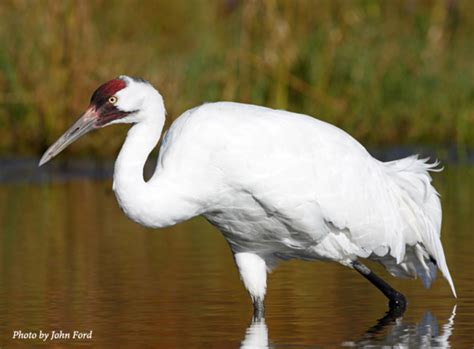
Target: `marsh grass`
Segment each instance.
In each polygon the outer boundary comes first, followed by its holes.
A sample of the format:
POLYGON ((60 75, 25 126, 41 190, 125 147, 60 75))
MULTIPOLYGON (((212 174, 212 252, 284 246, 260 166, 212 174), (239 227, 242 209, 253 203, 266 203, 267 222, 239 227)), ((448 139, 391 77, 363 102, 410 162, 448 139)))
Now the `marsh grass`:
MULTIPOLYGON (((432 1, 411 0, 401 1, 304 1, 143 1, 9 0, 0 4, 0 154, 39 154, 70 124, 87 105, 90 94, 97 85, 120 74, 141 76, 151 81, 164 95, 170 121, 186 109, 206 101, 229 100, 259 104, 310 114, 340 126, 367 145, 414 144, 457 145, 462 149, 474 146, 474 3, 466 0, 432 1)), ((68 151, 104 157, 113 155, 123 138, 114 136, 124 131, 119 128, 110 128, 100 136, 87 137, 68 151)))

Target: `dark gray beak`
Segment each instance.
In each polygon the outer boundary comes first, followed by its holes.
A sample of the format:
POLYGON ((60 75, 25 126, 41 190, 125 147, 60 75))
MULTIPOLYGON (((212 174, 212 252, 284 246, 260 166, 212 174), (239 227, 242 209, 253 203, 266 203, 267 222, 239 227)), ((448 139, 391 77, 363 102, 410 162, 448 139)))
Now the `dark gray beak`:
POLYGON ((70 144, 79 138, 83 135, 98 127, 95 124, 98 118, 98 114, 94 107, 90 107, 59 139, 52 145, 51 145, 43 155, 38 165, 41 166, 50 160, 64 149, 70 144))

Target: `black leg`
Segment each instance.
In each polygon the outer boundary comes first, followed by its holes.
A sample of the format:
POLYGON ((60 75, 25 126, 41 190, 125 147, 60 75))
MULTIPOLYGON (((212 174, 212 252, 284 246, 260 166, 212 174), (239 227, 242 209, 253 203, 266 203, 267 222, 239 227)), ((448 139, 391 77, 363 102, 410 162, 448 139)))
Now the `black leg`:
POLYGON ((405 308, 395 307, 391 307, 386 313, 383 317, 377 320, 377 324, 373 326, 366 331, 366 337, 370 337, 373 335, 377 334, 383 330, 384 328, 393 323, 398 319, 401 318, 405 311, 405 308))
MULTIPOLYGON (((390 308, 387 312, 383 318, 378 319, 376 324, 369 328, 365 333, 362 338, 355 342, 357 347, 370 347, 374 346, 373 339, 378 341, 381 339, 376 337, 383 333, 390 333, 395 328, 396 330, 397 326, 396 321, 401 318, 404 313, 405 309, 399 308, 390 308)), ((397 325, 403 329, 403 324, 397 325)))
POLYGON ((400 293, 393 288, 387 283, 375 274, 367 267, 358 261, 354 261, 352 264, 355 270, 356 270, 364 277, 368 280, 382 292, 389 300, 389 305, 390 309, 398 308, 404 311, 407 303, 404 295, 400 293))
POLYGON ((255 321, 259 321, 264 318, 264 304, 262 299, 260 298, 254 298, 256 299, 252 299, 253 303, 254 310, 253 319, 255 321))

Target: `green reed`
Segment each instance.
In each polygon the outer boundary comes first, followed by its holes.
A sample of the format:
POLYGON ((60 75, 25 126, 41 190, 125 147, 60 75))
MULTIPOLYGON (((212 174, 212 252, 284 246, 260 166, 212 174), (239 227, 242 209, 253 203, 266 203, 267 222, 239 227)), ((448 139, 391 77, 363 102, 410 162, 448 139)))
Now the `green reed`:
MULTIPOLYGON (((367 145, 416 144, 457 145, 462 149, 474 146, 474 2, 465 1, 372 1, 368 0, 338 1, 297 0, 293 1, 137 1, 56 1, 10 0, 0 4, 0 154, 40 154, 86 107, 90 94, 97 85, 120 74, 141 76, 151 81, 163 93, 170 121, 188 108, 207 101, 229 100, 260 104, 309 114, 338 125, 367 145)), ((116 127, 106 131, 106 135, 87 137, 69 150, 75 153, 112 156, 121 142, 123 129, 116 127)))

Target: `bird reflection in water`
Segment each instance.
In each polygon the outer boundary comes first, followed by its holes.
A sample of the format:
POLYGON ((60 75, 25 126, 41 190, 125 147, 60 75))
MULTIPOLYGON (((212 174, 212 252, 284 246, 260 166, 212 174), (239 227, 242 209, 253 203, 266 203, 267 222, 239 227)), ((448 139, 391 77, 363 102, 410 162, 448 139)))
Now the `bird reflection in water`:
MULTIPOLYGON (((356 341, 349 341, 342 343, 342 346, 349 347, 363 347, 382 346, 396 347, 401 346, 406 347, 429 348, 433 347, 440 348, 450 348, 449 339, 453 331, 456 312, 456 306, 454 306, 451 315, 445 324, 439 329, 438 322, 435 316, 432 315, 430 311, 425 311, 421 320, 419 323, 408 323, 403 321, 403 312, 400 312, 395 309, 389 310, 385 316, 377 321, 377 323, 366 331, 362 338, 356 341)), ((254 319, 246 331, 245 337, 241 343, 240 349, 260 349, 274 347, 269 345, 268 330, 264 318, 259 319, 254 319)))
POLYGON ((402 346, 422 348, 429 348, 433 347, 440 348, 450 348, 449 338, 453 331, 456 312, 456 305, 455 305, 449 318, 440 331, 436 317, 432 315, 430 311, 425 311, 421 320, 418 324, 404 322, 402 317, 403 313, 398 313, 396 309, 388 311, 386 315, 377 321, 377 324, 368 329, 362 338, 355 342, 346 342, 342 344, 351 347, 362 347, 375 345, 396 346, 402 346))
POLYGON ((240 349, 246 349, 269 348, 268 341, 268 329, 264 318, 254 318, 251 324, 246 330, 245 338, 241 343, 240 349))

